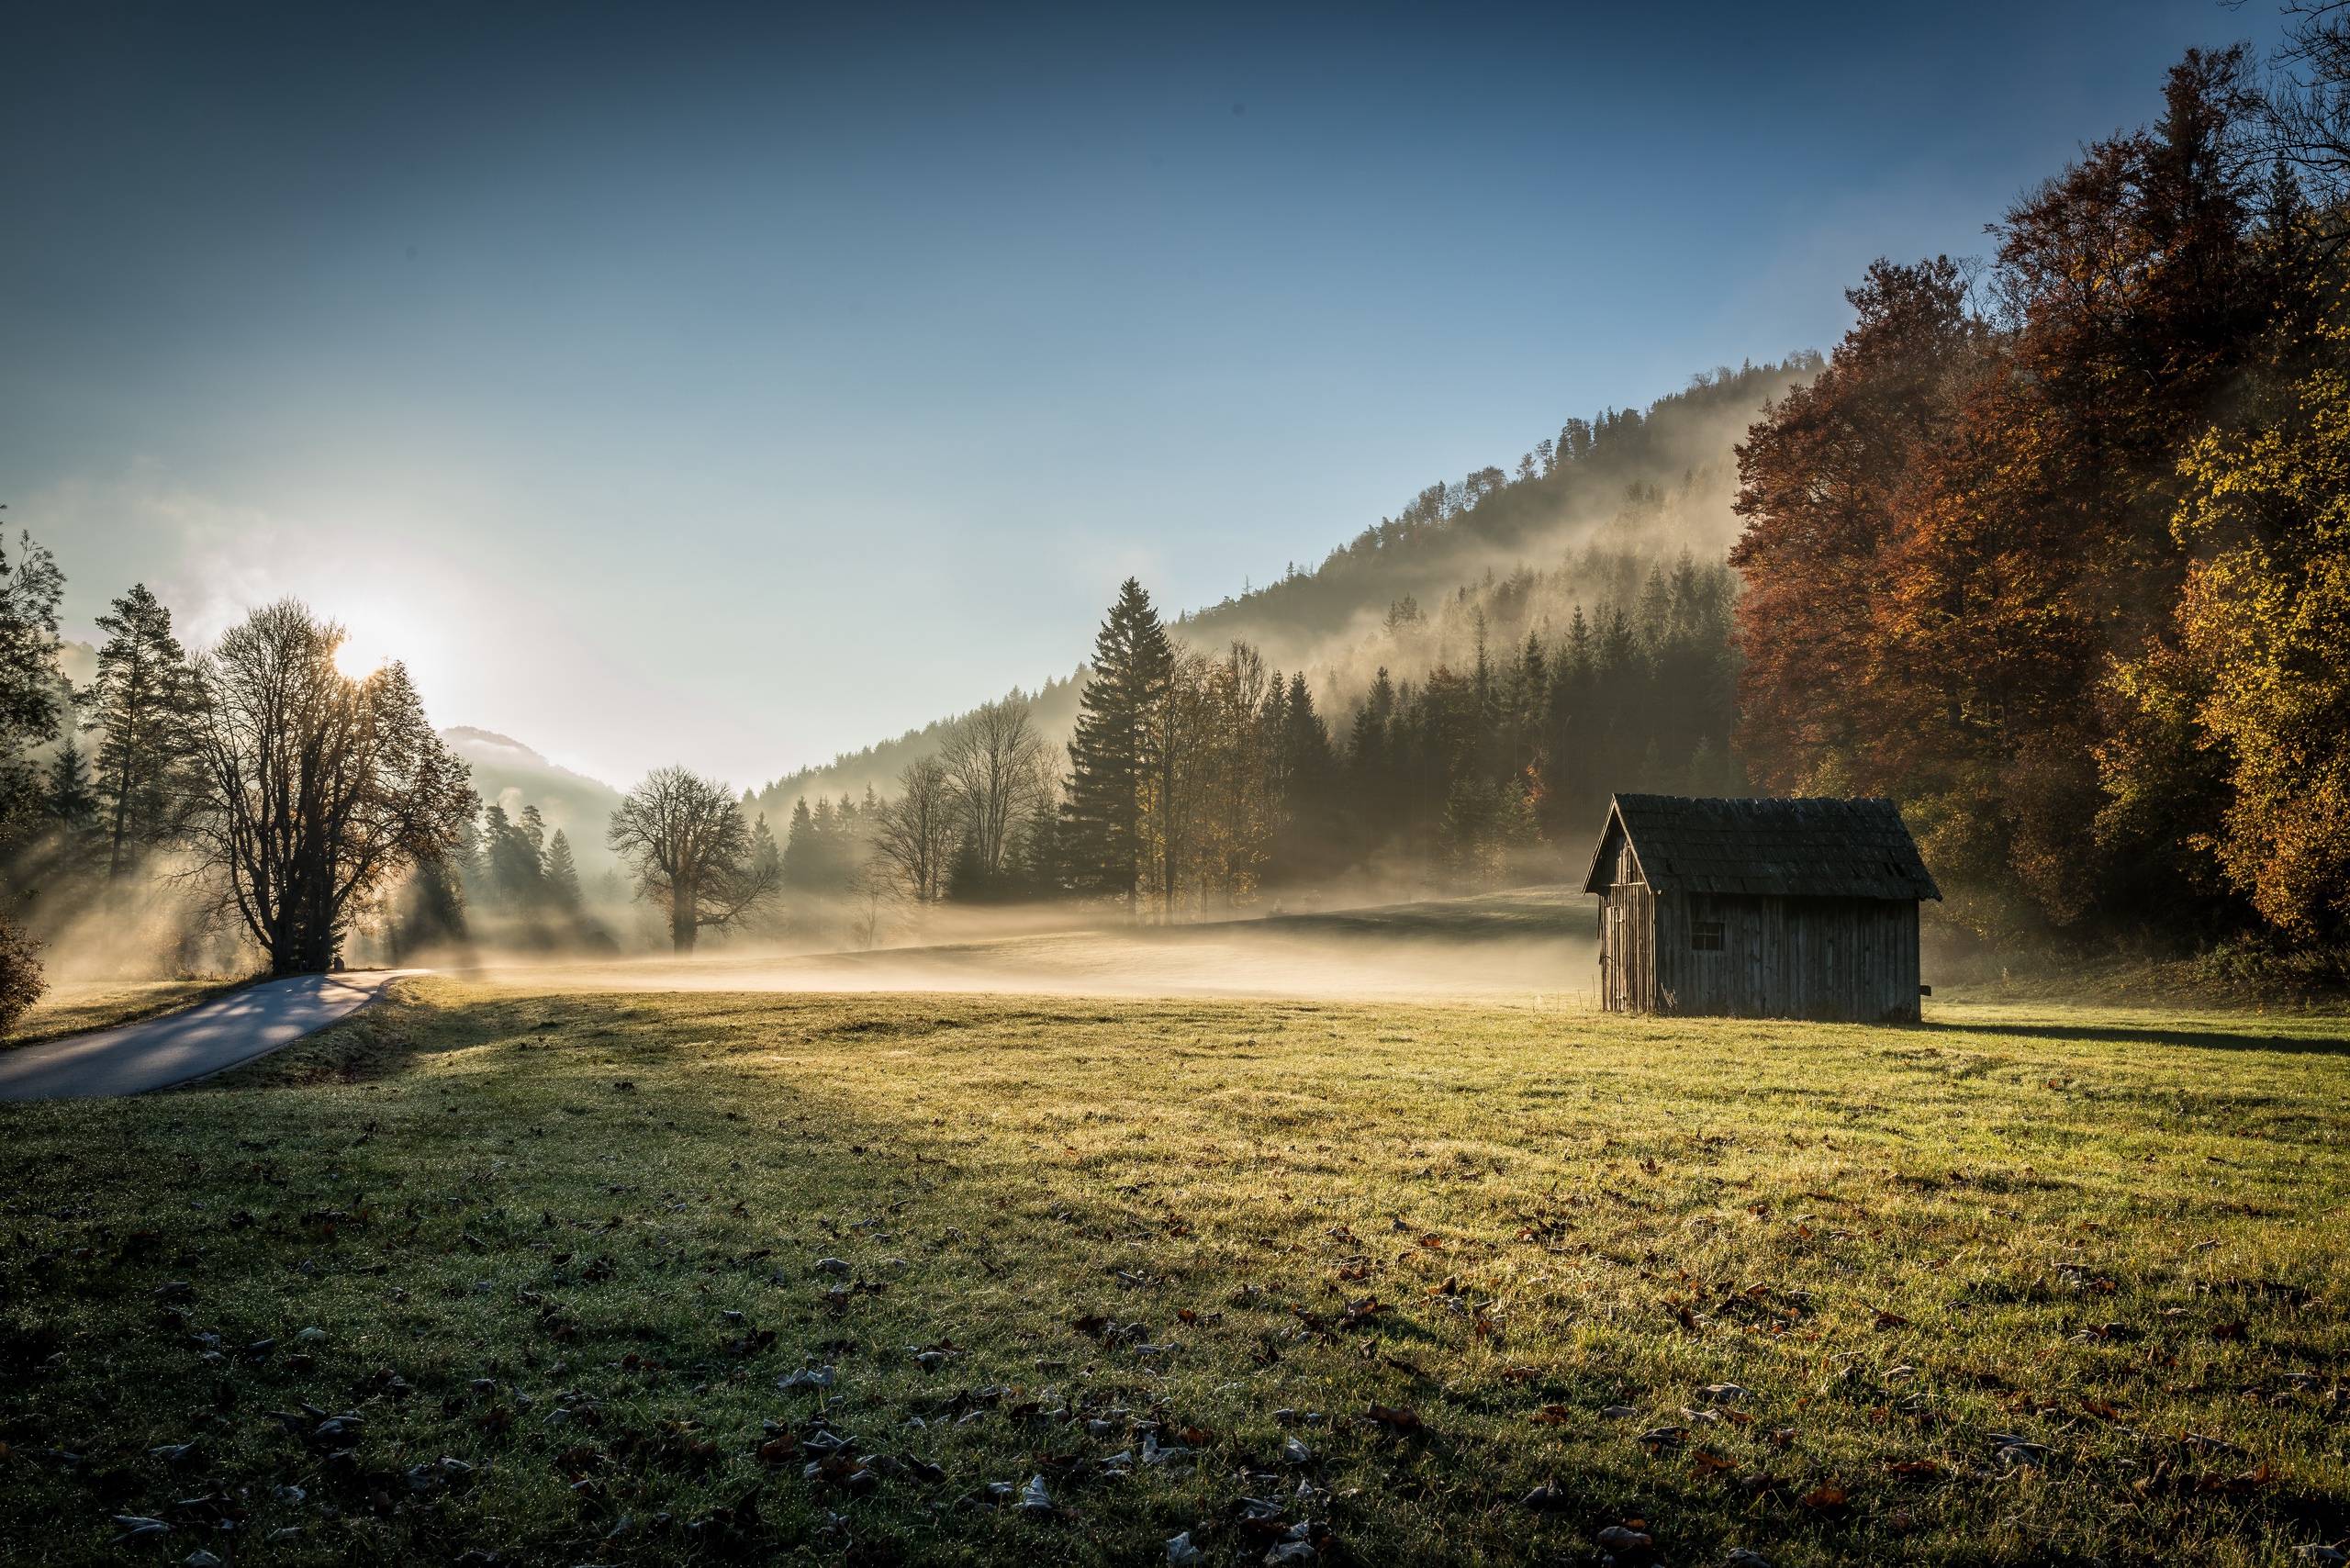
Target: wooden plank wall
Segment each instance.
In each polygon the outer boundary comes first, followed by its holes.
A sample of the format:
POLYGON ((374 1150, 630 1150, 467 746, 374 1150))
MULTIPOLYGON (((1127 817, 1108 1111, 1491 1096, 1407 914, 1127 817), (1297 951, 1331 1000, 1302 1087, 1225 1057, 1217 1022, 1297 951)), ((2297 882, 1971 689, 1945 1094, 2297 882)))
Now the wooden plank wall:
POLYGON ((1643 879, 1636 857, 1627 846, 1618 852, 1615 883, 1603 897, 1600 966, 1601 1007, 1607 1011, 1647 1012, 1656 1010, 1656 898, 1643 879))
POLYGON ((1649 975, 1651 1010, 1681 1014, 1914 1023, 1919 1019, 1919 916, 1915 902, 1666 893, 1645 902, 1654 910, 1649 975), (1718 920, 1725 927, 1722 950, 1700 953, 1692 945, 1693 923, 1718 920))

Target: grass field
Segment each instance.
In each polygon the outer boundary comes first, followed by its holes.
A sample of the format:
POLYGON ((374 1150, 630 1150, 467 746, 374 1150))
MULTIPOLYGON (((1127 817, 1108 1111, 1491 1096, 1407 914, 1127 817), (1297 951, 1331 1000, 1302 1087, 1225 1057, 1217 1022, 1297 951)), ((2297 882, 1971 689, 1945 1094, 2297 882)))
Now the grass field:
POLYGON ((1210 1562, 1645 1562, 1716 1564, 1741 1547, 1773 1562, 2277 1562, 2350 1532, 2344 1290, 2350 1030, 2340 1019, 1938 1004, 1917 1029, 1618 1019, 1520 1003, 533 991, 433 979, 239 1075, 133 1102, 0 1107, 7 1248, 0 1271, 0 1537, 13 1563, 215 1557, 241 1563, 661 1562, 773 1556, 820 1562, 1165 1562, 1179 1533, 1210 1562))

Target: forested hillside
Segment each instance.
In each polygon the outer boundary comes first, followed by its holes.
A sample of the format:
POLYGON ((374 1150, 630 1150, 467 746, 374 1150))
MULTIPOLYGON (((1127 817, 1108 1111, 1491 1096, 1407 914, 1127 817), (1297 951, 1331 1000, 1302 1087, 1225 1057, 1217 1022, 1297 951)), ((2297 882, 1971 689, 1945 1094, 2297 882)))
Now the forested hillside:
POLYGON ((1712 375, 1646 411, 1574 422, 1517 463, 1431 487, 1307 572, 1167 623, 1130 581, 1096 637, 1065 766, 1036 771, 1005 854, 979 879, 923 870, 956 864, 960 798, 949 780, 919 815, 937 842, 903 854, 921 780, 795 825, 794 841, 878 831, 899 892, 917 903, 976 893, 1092 896, 1165 920, 1260 903, 1557 876, 1576 867, 1608 794, 1629 790, 1890 794, 1916 827, 1957 926, 1998 942, 2323 948, 2350 925, 2350 7, 2309 12, 2277 78, 2257 80, 2243 50, 2191 51, 2169 74, 2153 126, 2095 144, 1995 224, 1990 263, 1878 262, 1850 295, 1859 319, 1831 357, 1712 375))
POLYGON ((1508 468, 1491 466, 1419 492, 1393 517, 1382 517, 1310 569, 1293 566, 1280 581, 1176 619, 1185 638, 1203 646, 1241 637, 1289 667, 1321 664, 1382 622, 1389 606, 1407 598, 1424 603, 1452 596, 1460 587, 1528 566, 1541 571, 1587 549, 1670 556, 1685 547, 1700 558, 1720 558, 1737 535, 1735 446, 1765 403, 1818 374, 1819 357, 1803 352, 1783 363, 1697 375, 1687 388, 1640 409, 1605 409, 1592 419, 1573 419, 1508 468))
POLYGON ((975 855, 963 842, 964 794, 954 779, 973 718, 945 721, 758 790, 751 803, 786 832, 784 879, 800 928, 867 940, 911 904, 1069 897, 1122 900, 1157 919, 1553 879, 1574 871, 1611 792, 1630 789, 1739 792, 1745 779, 1730 751, 1736 665, 1729 633, 1736 584, 1722 559, 1736 531, 1734 442, 1776 395, 1806 384, 1821 362, 1805 353, 1782 364, 1714 373, 1648 408, 1573 420, 1516 463, 1429 487, 1307 573, 1163 623, 1140 584, 1130 584, 1080 676, 1029 700, 1013 693, 1026 750, 1009 830, 975 855), (1124 804, 1104 803, 1102 768, 1121 773, 1124 804), (1130 737, 1124 760, 1100 749, 1112 732, 1130 737))
MULTIPOLYGON (((917 730, 834 757, 830 763, 800 768, 748 793, 750 807, 779 823, 789 818, 797 801, 823 799, 856 800, 870 792, 889 792, 906 766, 919 757, 936 754, 961 715, 934 721, 917 730)), ((1070 677, 1046 679, 1033 696, 1015 688, 1006 698, 1026 702, 1039 732, 1055 740, 1065 740, 1074 723, 1079 691, 1087 672, 1081 664, 1070 677)))

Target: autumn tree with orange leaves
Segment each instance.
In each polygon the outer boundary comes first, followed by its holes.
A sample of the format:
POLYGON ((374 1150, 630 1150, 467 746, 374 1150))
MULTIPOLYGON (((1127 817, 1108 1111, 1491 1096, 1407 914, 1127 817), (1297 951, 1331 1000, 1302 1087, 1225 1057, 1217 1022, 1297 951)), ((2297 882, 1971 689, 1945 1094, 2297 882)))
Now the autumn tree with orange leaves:
POLYGON ((2350 922, 2350 897, 2328 891, 2350 868, 2350 768, 2326 794, 2325 727, 2340 753, 2350 684, 2301 623, 2341 560, 2344 536, 2324 504, 2280 497, 2324 488, 2344 411, 2341 342, 2322 278, 2337 270, 2342 212, 2302 205, 2298 178, 2271 172, 2276 118, 2241 50, 2189 52, 2168 74, 2162 118, 2151 129, 2103 141, 2005 215, 1993 264, 1977 276, 1950 261, 1876 265, 1852 296, 1859 319, 1818 379, 1774 404, 1741 448, 1739 644, 1745 656, 1738 743, 1758 781, 1779 791, 1891 793, 1904 803, 1961 919, 1987 934, 2222 933, 2252 909, 2278 929, 2311 937, 2350 922), (2250 433, 2283 385, 2300 418, 2265 440, 2250 433), (2288 565, 2267 537, 2299 539, 2288 565))

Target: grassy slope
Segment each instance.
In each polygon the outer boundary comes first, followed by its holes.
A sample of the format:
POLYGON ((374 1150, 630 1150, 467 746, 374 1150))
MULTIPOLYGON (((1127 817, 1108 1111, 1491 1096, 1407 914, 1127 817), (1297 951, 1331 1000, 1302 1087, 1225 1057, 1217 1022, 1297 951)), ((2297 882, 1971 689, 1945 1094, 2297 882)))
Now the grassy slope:
POLYGON ((172 1517, 164 1558, 233 1540, 241 1562, 447 1562, 469 1548, 539 1562, 655 1562, 771 1545, 832 1561, 1151 1562, 1184 1529, 1219 1562, 1257 1562, 1267 1547, 1234 1519, 1243 1495, 1328 1524, 1338 1561, 1387 1564, 1587 1555, 1601 1527, 1641 1518, 1671 1562, 1701 1563, 1744 1544, 1774 1562, 2283 1562, 2293 1545, 2350 1532, 2343 1444, 2344 1111, 2350 1058, 2340 1022, 1944 1006, 1919 1030, 1615 1019, 1516 1007, 786 995, 538 996, 434 980, 232 1079, 131 1102, 6 1107, 0 1533, 18 1562, 105 1559, 110 1513, 172 1517), (755 1457, 772 1420, 808 1439, 817 1396, 774 1386, 806 1358, 839 1368, 829 1423, 878 1454, 921 1461, 854 1496, 755 1457), (1116 1482, 1086 1476, 1148 1415, 1203 1451, 1116 1482), (956 1502, 1043 1473, 1058 1513, 1028 1515, 956 1502), (1721 1381, 1752 1391, 1718 1426, 1683 1414, 1721 1381), (1071 1327, 1089 1316, 1138 1326, 1156 1360, 1071 1327), (1373 1402, 1416 1411, 1426 1429, 1404 1437, 1355 1420, 1373 1402), (364 1417, 356 1436, 316 1438, 299 1402, 364 1417), (2032 1465, 1998 1458, 1995 1431, 2046 1445, 2032 1465), (1555 1479, 1558 1507, 1538 1516, 1518 1500, 1555 1479), (745 1329, 773 1330, 772 1348, 729 1353, 745 1329), (927 1373, 905 1348, 952 1345, 927 1373), (1284 1406, 1333 1418, 1284 1429, 1284 1406))
POLYGON ((235 979, 205 980, 57 981, 5 1036, 0 1036, 0 1048, 30 1044, 84 1032, 103 1029, 191 1005, 248 982, 235 979))

